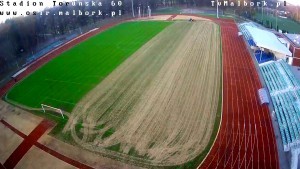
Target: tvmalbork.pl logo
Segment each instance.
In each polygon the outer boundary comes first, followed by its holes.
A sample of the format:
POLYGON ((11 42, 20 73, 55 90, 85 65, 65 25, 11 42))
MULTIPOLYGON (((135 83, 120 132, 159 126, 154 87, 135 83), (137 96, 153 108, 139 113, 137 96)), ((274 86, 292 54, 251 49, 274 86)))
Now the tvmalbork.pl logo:
MULTIPOLYGON (((220 6, 225 6, 234 7, 238 6, 238 7, 242 6, 246 7, 249 6, 253 7, 257 6, 258 7, 262 7, 260 6, 266 7, 268 6, 268 2, 266 1, 260 1, 256 2, 248 1, 238 1, 232 2, 234 1, 223 0, 225 1, 220 0, 217 2, 216 0, 212 0, 211 3, 211 4, 213 7, 217 5, 220 6)), ((286 2, 285 0, 282 4, 282 2, 278 1, 277 3, 276 1, 276 7, 282 6, 286 6, 286 2)))

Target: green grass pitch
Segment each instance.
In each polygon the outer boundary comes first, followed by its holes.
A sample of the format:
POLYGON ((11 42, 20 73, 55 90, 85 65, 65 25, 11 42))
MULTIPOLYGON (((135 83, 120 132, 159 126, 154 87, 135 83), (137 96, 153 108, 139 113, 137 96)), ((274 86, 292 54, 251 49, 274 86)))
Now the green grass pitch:
POLYGON ((95 36, 65 52, 42 67, 23 80, 8 92, 7 99, 22 105, 35 108, 41 108, 41 104, 46 104, 71 112, 76 103, 88 92, 99 83, 111 72, 139 48, 167 26, 171 24, 171 22, 156 22, 129 22, 121 24, 95 36))

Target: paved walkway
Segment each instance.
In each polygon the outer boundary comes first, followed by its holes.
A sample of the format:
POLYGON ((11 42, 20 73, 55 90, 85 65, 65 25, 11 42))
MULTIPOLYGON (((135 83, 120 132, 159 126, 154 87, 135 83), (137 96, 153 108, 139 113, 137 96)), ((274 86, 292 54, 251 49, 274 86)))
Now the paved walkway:
POLYGON ((39 148, 45 152, 50 154, 55 157, 75 167, 85 169, 90 169, 93 167, 88 166, 70 158, 63 155, 49 148, 38 142, 37 143, 38 140, 46 131, 54 126, 54 123, 50 121, 46 120, 44 120, 27 136, 2 119, 0 122, 5 125, 5 126, 24 139, 23 141, 17 148, 9 157, 5 162, 3 166, 1 165, 0 164, 0 169, 4 166, 7 169, 14 168, 22 158, 29 150, 32 146, 35 146, 39 148))

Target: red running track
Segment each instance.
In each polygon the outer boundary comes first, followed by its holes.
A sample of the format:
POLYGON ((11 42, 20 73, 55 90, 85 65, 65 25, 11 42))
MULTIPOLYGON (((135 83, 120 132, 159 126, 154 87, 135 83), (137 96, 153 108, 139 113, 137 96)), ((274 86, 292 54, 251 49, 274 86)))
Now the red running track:
POLYGON ((170 16, 167 20, 167 21, 171 21, 178 15, 174 14, 170 16))
POLYGON ((238 28, 233 20, 214 20, 220 24, 222 37, 223 63, 223 104, 222 121, 217 138, 209 154, 200 167, 201 168, 223 168, 230 169, 234 168, 265 169, 278 169, 279 165, 277 151, 276 142, 272 125, 271 119, 267 105, 260 106, 256 91, 262 86, 255 68, 255 66, 242 38, 238 36, 238 28))

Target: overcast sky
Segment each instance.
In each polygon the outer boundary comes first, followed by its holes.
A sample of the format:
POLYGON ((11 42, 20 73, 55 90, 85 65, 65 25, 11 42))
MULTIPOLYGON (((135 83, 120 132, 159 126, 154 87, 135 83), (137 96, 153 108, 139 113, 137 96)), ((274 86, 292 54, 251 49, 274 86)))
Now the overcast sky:
POLYGON ((299 5, 300 7, 300 0, 286 0, 286 1, 295 5, 299 5))
MULTIPOLYGON (((23 0, 24 6, 20 7, 20 6, 15 7, 11 6, 8 7, 6 4, 6 1, 15 2, 19 2, 22 0, 2 0, 5 2, 4 6, 0 6, 0 11, 18 11, 18 14, 23 14, 23 16, 25 15, 26 11, 42 11, 44 8, 49 7, 53 7, 53 0, 23 0), (43 6, 35 6, 37 7, 32 6, 32 2, 43 2, 43 6), (27 1, 31 2, 29 7, 25 5, 27 1)), ((300 7, 300 0, 285 0, 289 3, 291 3, 295 5, 299 5, 300 7)), ((5 16, 0 16, 0 23, 5 21, 7 18, 11 18, 11 16, 3 15, 5 16)), ((57 0, 59 3, 59 1, 62 2, 63 0, 57 0)), ((66 1, 72 1, 70 0, 64 0, 66 1)), ((248 0, 246 1, 251 1, 249 0, 248 0)), ((79 1, 81 0, 77 0, 79 1)))

